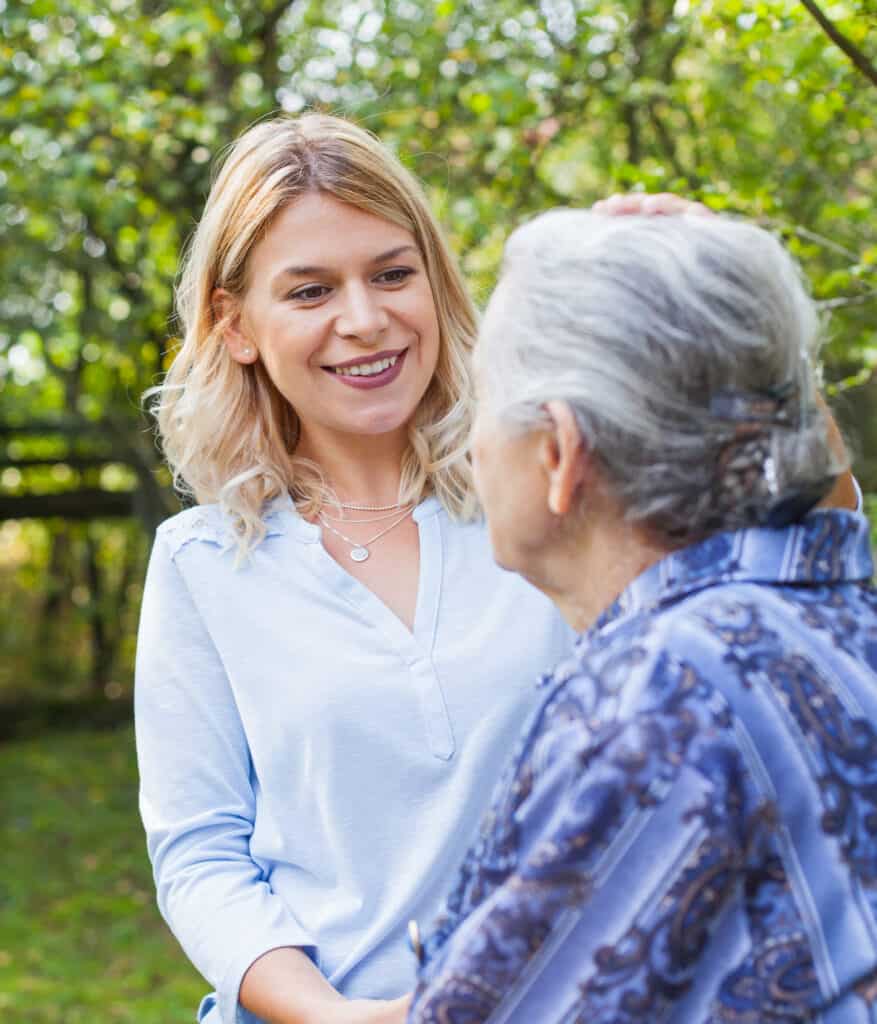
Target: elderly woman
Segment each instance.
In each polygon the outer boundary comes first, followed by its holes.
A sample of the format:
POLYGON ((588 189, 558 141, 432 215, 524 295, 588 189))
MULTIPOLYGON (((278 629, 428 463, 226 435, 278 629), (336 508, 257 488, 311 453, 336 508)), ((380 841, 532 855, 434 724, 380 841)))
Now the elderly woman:
POLYGON ((542 703, 527 728, 438 925, 421 952, 423 965, 410 1022, 653 1022, 874 1021, 877 1017, 877 613, 866 519, 852 512, 816 508, 842 467, 832 453, 813 381, 818 320, 792 261, 769 233, 740 222, 691 216, 616 218, 564 210, 544 215, 515 233, 483 326, 478 355, 481 408, 474 441, 477 482, 497 559, 548 594, 581 637, 572 656, 544 679, 542 703))

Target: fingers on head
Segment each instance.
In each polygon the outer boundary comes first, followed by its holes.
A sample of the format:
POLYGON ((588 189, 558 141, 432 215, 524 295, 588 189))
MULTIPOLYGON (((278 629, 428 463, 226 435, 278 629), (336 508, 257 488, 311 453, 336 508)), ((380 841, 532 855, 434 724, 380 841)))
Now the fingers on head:
POLYGON ((700 216, 714 216, 713 212, 703 204, 666 192, 652 194, 640 193, 617 193, 595 203, 592 208, 594 212, 612 215, 669 215, 690 214, 700 216))

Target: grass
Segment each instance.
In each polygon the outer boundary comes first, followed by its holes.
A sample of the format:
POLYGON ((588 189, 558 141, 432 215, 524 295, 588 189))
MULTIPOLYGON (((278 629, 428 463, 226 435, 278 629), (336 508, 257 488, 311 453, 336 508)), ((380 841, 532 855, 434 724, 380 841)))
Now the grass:
POLYGON ((137 787, 132 730, 128 727, 111 731, 44 734, 41 738, 0 744, 0 998, 0 1019, 6 1024, 134 1024, 191 1024, 206 984, 188 963, 155 909, 153 888, 137 807, 137 787))

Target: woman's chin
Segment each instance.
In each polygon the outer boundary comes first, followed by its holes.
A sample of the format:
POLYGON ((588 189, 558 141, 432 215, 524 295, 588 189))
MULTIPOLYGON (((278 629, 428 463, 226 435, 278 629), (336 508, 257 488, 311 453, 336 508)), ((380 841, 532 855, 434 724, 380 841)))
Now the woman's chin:
POLYGON ((353 432, 361 436, 384 437, 400 434, 407 436, 408 426, 412 415, 406 416, 393 416, 372 418, 358 425, 353 432))
POLYGON ((408 426, 411 421, 413 414, 392 413, 386 414, 382 413, 371 416, 362 416, 348 421, 340 426, 339 432, 352 437, 362 437, 389 438, 397 435, 404 438, 408 438, 408 426))

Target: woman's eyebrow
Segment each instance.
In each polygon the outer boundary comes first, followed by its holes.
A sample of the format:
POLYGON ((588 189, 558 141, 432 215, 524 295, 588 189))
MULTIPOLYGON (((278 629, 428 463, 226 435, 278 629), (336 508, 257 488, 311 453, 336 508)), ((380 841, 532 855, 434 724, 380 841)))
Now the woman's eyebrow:
POLYGON ((372 262, 379 263, 394 259, 405 252, 410 251, 419 254, 417 247, 411 244, 405 244, 389 250, 376 257, 372 262))
MULTIPOLYGON (((304 276, 331 273, 331 268, 317 265, 310 264, 308 265, 297 265, 287 267, 280 271, 277 276, 304 276)), ((419 251, 415 245, 406 244, 386 251, 374 257, 371 262, 377 264, 391 260, 408 251, 418 253, 419 251)))

